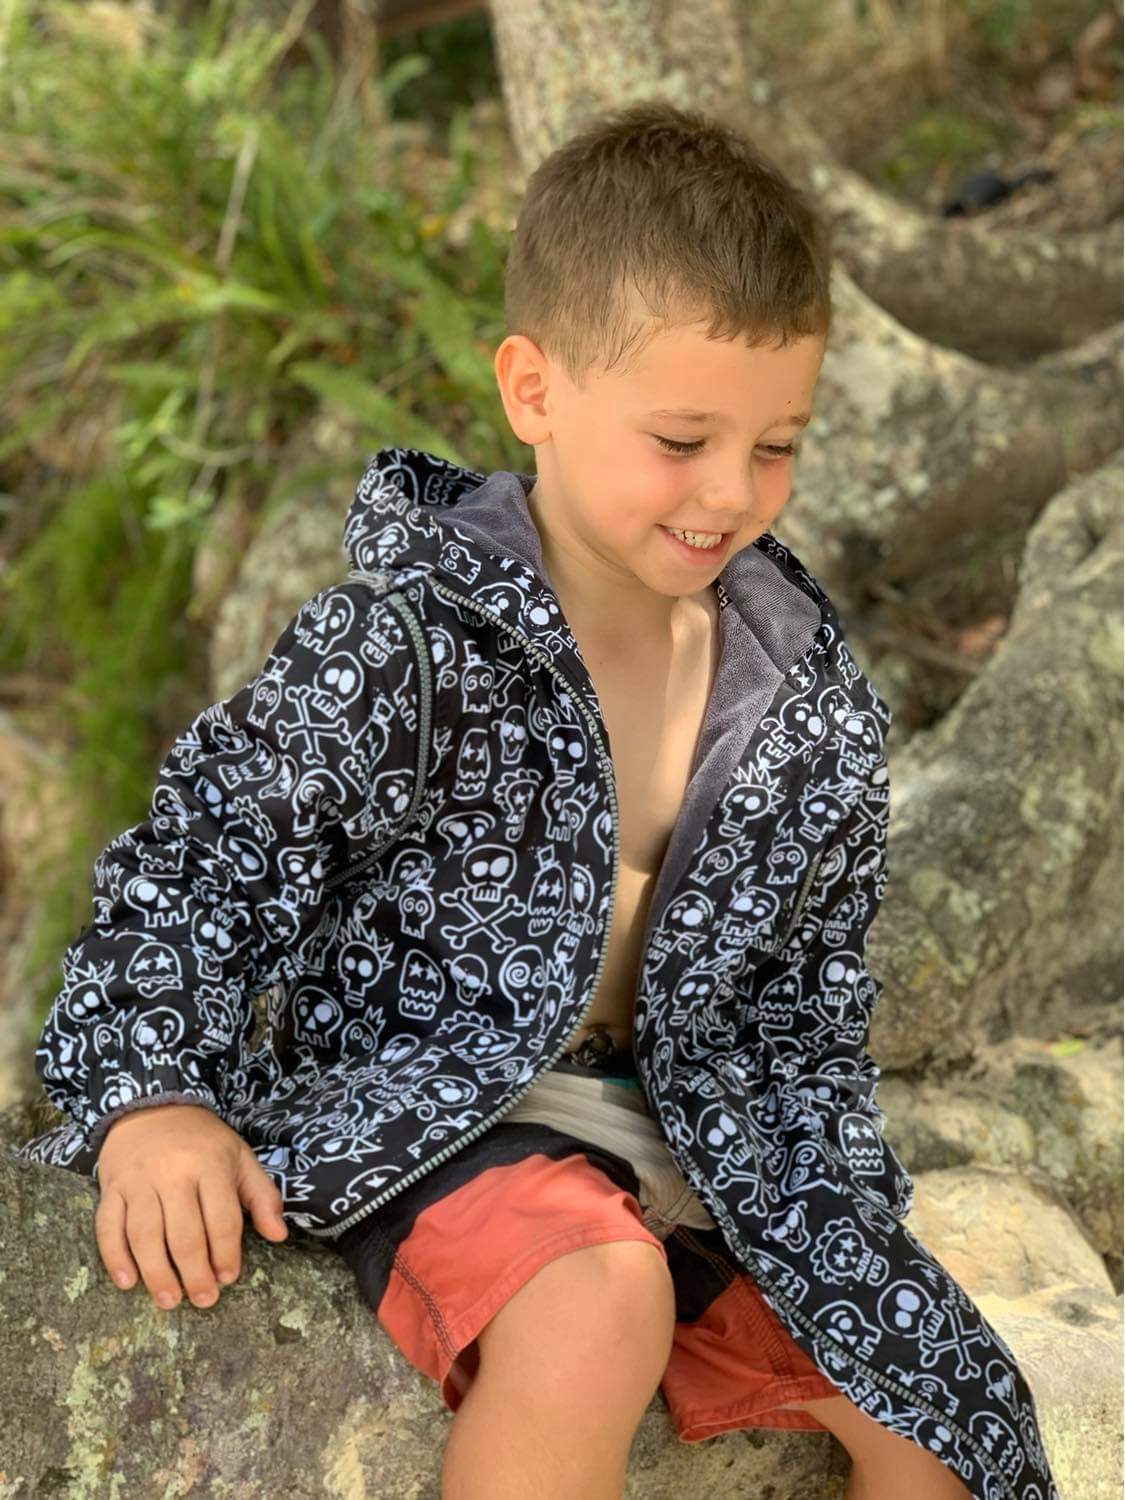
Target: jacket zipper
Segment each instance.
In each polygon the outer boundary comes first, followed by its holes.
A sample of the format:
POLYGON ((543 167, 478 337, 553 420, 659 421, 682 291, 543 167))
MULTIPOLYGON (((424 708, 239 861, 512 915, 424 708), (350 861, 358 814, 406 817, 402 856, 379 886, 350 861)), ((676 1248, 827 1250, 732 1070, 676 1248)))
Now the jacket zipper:
POLYGON ((377 848, 369 851, 348 869, 338 873, 325 883, 326 892, 345 882, 377 860, 413 821, 425 794, 431 722, 432 685, 430 656, 421 628, 412 610, 401 593, 386 591, 386 575, 353 570, 348 580, 366 584, 396 610, 412 637, 421 686, 420 697, 420 726, 415 789, 411 804, 403 820, 377 848))
MULTIPOLYGON (((555 676, 586 719, 599 746, 598 758, 610 793, 614 859, 608 911, 612 914, 619 872, 620 850, 620 826, 612 761, 604 745, 601 729, 564 674, 530 638, 504 620, 493 610, 431 578, 431 587, 440 595, 472 610, 521 642, 528 653, 555 676)), ((325 1229, 302 1229, 315 1238, 335 1239, 396 1195, 471 1143, 512 1109, 561 1056, 571 1033, 567 1034, 553 1055, 525 1086, 499 1110, 394 1183, 388 1190, 376 1196, 343 1220, 325 1229)), ((612 917, 606 921, 605 935, 588 1003, 582 1015, 583 1021, 594 1005, 608 950, 612 927, 612 917)))
MULTIPOLYGON (((850 1354, 843 1345, 825 1333, 767 1279, 756 1274, 754 1278, 784 1304, 813 1340, 849 1362, 884 1388, 943 1424, 957 1431, 1000 1483, 1010 1500, 1020 1500, 979 1444, 951 1416, 911 1390, 850 1354)), ((509 1112, 562 1055, 569 1033, 547 1064, 534 1074, 530 1082, 498 1111, 432 1157, 342 1221, 326 1229, 303 1231, 316 1238, 334 1239, 484 1133, 509 1112)), ((521 642, 525 649, 557 678, 589 723, 598 744, 602 743, 601 730, 560 669, 523 633, 502 619, 496 612, 430 578, 436 593, 472 610, 521 642)), ((614 859, 609 908, 612 914, 619 871, 619 818, 612 761, 603 745, 598 758, 610 792, 614 859)), ((824 847, 807 873, 786 935, 779 946, 783 948, 799 917, 816 872, 828 846, 824 847)), ((608 949, 613 919, 608 920, 589 1003, 583 1013, 583 1021, 593 1005, 608 949)), ((753 1265, 751 1253, 743 1246, 744 1262, 753 1265)), ((735 1232, 734 1239, 742 1246, 741 1237, 735 1232)), ((692 1184, 698 1196, 700 1184, 692 1184)), ((689 1155, 693 1167, 698 1165, 689 1155)))
MULTIPOLYGON (((1009 1500, 1021 1500, 1015 1491, 1008 1483, 989 1455, 967 1431, 947 1412, 936 1407, 916 1391, 911 1390, 875 1368, 863 1362, 813 1321, 766 1277, 755 1271, 752 1277, 757 1284, 768 1289, 804 1328, 811 1339, 849 1362, 885 1389, 899 1395, 910 1405, 921 1409, 941 1424, 959 1434, 971 1450, 977 1454, 986 1470, 998 1480, 1009 1500)), ((733 1237, 741 1248, 747 1264, 754 1263, 736 1232, 733 1237)))
POLYGON ((784 933, 767 956, 772 958, 786 947, 798 924, 811 891, 812 883, 827 850, 827 843, 818 852, 807 872, 798 895, 793 911, 784 933))

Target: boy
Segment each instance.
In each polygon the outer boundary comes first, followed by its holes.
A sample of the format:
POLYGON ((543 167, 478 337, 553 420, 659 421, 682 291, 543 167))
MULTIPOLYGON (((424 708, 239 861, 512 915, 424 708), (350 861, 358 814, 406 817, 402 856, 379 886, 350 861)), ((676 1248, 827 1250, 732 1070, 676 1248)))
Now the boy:
POLYGON ((197 717, 164 763, 148 821, 114 839, 95 864, 95 922, 66 953, 65 981, 36 1054, 45 1088, 72 1119, 21 1152, 99 1176, 98 1246, 108 1272, 174 1305, 183 1286, 198 1307, 238 1272, 243 1209, 268 1239, 298 1230, 337 1245, 388 1333, 455 1412, 442 1464, 446 1500, 620 1497, 634 1430, 658 1386, 684 1442, 751 1426, 833 1431, 853 1457, 847 1500, 1056 1500, 1028 1387, 1012 1355, 957 1284, 905 1228, 913 1186, 885 1139, 866 1039, 880 985, 862 966, 867 934, 885 886, 887 708, 854 662, 824 591, 768 529, 788 499, 796 438, 809 422, 830 321, 828 250, 809 205, 732 127, 648 102, 595 122, 533 173, 514 237, 496 374, 509 424, 536 452, 536 475, 474 473, 417 450, 382 449, 363 476, 344 531, 353 577, 304 605, 251 685, 197 717), (251 1052, 252 996, 270 987, 267 1040, 251 1052))

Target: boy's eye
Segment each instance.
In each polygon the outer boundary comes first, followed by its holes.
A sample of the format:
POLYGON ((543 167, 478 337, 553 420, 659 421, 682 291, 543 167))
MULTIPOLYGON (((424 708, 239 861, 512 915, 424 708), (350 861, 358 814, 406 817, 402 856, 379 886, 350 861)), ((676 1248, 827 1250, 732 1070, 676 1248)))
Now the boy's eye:
MULTIPOLYGON (((704 445, 702 440, 689 443, 678 442, 653 433, 657 441, 668 451, 686 456, 696 454, 704 445)), ((763 445, 763 450, 778 460, 798 456, 800 445, 794 443, 783 445, 763 445)))

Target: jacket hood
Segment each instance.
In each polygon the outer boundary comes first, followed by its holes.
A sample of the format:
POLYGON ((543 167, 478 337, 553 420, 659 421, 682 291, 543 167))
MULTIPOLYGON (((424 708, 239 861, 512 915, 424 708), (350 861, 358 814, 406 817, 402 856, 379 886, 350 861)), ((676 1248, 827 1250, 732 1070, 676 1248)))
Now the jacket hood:
MULTIPOLYGON (((382 448, 368 461, 345 520, 343 547, 351 566, 363 572, 393 570, 402 586, 429 572, 464 588, 466 547, 484 584, 518 586, 540 604, 520 614, 520 627, 532 635, 549 620, 556 654, 561 608, 544 568, 540 538, 526 501, 537 476, 502 469, 485 475, 419 449, 382 448), (543 614, 543 592, 554 602, 543 614)), ((791 666, 810 647, 818 631, 835 616, 829 599, 793 554, 768 531, 729 558, 715 582, 720 608, 722 663, 716 693, 723 702, 741 701, 770 679, 770 694, 791 666)), ((567 646, 581 658, 576 641, 567 629, 567 646)))

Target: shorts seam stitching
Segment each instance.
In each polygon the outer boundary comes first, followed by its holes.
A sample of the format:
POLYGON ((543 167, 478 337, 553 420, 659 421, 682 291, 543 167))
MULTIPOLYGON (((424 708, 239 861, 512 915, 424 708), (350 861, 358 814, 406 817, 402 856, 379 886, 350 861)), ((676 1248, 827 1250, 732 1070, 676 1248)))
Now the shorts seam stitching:
POLYGON ((457 1352, 444 1317, 434 1297, 425 1284, 410 1267, 397 1249, 394 1256, 393 1267, 418 1296, 423 1303, 430 1317, 435 1333, 444 1352, 456 1359, 457 1352))

